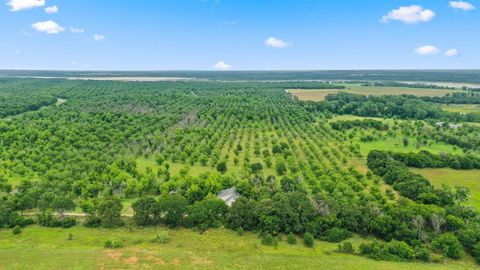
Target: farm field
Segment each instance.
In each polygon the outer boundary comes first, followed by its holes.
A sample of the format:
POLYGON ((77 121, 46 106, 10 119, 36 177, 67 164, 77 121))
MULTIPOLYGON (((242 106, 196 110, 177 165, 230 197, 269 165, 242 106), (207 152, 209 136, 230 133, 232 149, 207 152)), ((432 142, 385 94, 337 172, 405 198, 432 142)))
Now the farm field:
POLYGON ((428 179, 435 185, 439 187, 444 184, 450 186, 463 186, 469 188, 471 192, 471 198, 470 205, 474 206, 476 209, 480 210, 480 170, 457 170, 446 168, 441 168, 439 169, 412 169, 413 172, 418 173, 424 176, 428 179))
POLYGON ((359 84, 340 84, 346 87, 345 89, 288 89, 288 92, 291 93, 299 99, 301 100, 320 101, 324 100, 327 95, 340 92, 344 92, 348 93, 366 95, 401 95, 403 94, 419 96, 443 96, 448 93, 462 92, 459 90, 433 89, 422 89, 406 87, 390 87, 362 86, 359 84))
MULTIPOLYGON (((456 269, 478 269, 471 257, 460 262, 448 260, 433 264, 418 263, 384 262, 367 259, 354 255, 344 255, 336 252, 336 244, 316 241, 313 249, 305 247, 301 244, 289 245, 283 241, 276 247, 262 246, 257 236, 249 233, 239 237, 235 232, 221 229, 211 230, 202 234, 190 230, 180 229, 173 230, 161 227, 145 229, 137 229, 133 232, 126 229, 92 229, 77 227, 66 229, 50 229, 33 226, 26 229, 19 235, 13 235, 8 231, 0 230, 0 259, 3 270, 18 269, 76 269, 80 270, 103 269, 223 269, 269 269, 273 268, 278 269, 318 269, 319 265, 331 269, 362 269, 366 270, 377 269, 439 269, 443 270, 456 269), (103 244, 106 240, 124 239, 125 247, 116 249, 104 249, 103 244), (167 231, 171 241, 165 244, 157 244, 149 242, 157 235, 167 231), (70 233, 73 240, 68 240, 70 233)), ((356 237, 352 242, 357 246, 366 240, 356 237)))

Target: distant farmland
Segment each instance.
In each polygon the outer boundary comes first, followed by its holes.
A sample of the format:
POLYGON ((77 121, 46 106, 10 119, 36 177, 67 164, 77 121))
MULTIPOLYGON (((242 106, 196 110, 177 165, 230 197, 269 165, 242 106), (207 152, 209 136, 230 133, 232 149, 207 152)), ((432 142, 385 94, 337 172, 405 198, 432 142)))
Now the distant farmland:
POLYGON ((370 95, 400 95, 405 94, 419 96, 443 96, 448 93, 459 92, 461 91, 459 90, 432 89, 401 87, 380 87, 366 86, 346 84, 346 89, 288 89, 287 91, 297 97, 298 99, 303 100, 320 101, 325 99, 328 94, 336 93, 341 91, 355 94, 370 95))

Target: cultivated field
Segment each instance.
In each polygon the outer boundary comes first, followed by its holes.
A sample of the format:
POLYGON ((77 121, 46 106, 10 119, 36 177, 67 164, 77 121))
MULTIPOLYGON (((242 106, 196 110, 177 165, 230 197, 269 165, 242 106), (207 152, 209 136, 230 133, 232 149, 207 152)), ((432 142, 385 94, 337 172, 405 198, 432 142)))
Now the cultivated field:
POLYGON ((433 89, 424 89, 404 87, 385 87, 363 86, 359 84, 344 84, 346 89, 290 89, 287 91, 302 100, 320 101, 325 99, 325 97, 329 94, 341 92, 346 92, 354 94, 369 95, 401 95, 403 94, 419 96, 443 96, 448 93, 459 92, 461 91, 457 90, 433 89))

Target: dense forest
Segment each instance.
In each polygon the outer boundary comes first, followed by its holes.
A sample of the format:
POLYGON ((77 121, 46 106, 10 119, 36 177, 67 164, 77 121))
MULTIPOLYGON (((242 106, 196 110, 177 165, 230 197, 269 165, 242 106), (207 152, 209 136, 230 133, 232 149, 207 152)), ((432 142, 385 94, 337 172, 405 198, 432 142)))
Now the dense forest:
MULTIPOLYGON (((474 154, 399 153, 373 150, 368 155, 366 171, 360 170, 354 161, 364 157, 348 135, 369 130, 381 134, 399 129, 420 139, 424 136, 469 151, 480 148, 477 126, 468 126, 458 130, 435 125, 439 120, 480 122, 479 115, 449 113, 441 110, 437 101, 404 96, 366 96, 343 93, 329 95, 323 102, 300 102, 286 92, 286 88, 343 89, 335 84, 308 82, 213 82, 209 81, 135 82, 22 79, 1 79, 0 95, 0 227, 20 229, 33 223, 47 227, 70 227, 77 224, 88 227, 149 226, 160 224, 171 227, 186 227, 201 231, 221 226, 240 232, 249 231, 257 232, 263 244, 274 245, 281 234, 303 236, 306 245, 316 239, 332 242, 341 242, 355 235, 374 236, 379 240, 358 246, 360 255, 380 260, 429 261, 432 253, 455 259, 461 258, 465 250, 480 260, 480 213, 466 204, 470 191, 461 187, 435 187, 424 177, 411 172, 408 167, 469 169, 480 168, 480 158, 474 154), (344 114, 414 120, 411 125, 388 124, 381 120, 348 120, 330 121, 333 115, 344 114), (241 196, 230 208, 216 196, 220 191, 234 186, 241 196), (131 201, 132 215, 124 215, 125 201, 131 201), (82 220, 75 218, 69 213, 81 210, 82 220)), ((348 241, 340 245, 339 252, 354 252, 348 241)))

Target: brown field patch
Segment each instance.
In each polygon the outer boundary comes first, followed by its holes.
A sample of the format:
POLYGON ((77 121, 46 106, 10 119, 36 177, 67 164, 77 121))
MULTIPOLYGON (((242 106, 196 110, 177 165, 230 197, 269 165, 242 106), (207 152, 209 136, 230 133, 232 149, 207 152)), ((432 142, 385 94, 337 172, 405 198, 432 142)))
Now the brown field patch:
POLYGON ((132 256, 127 259, 124 259, 123 262, 124 264, 131 265, 136 265, 138 262, 138 258, 136 256, 132 256))
POLYGON ((111 259, 115 261, 118 261, 123 254, 121 252, 112 250, 106 250, 105 252, 107 256, 111 259))

